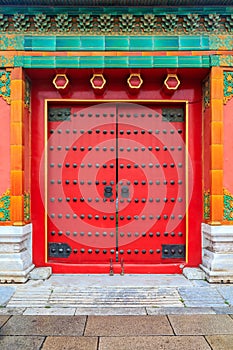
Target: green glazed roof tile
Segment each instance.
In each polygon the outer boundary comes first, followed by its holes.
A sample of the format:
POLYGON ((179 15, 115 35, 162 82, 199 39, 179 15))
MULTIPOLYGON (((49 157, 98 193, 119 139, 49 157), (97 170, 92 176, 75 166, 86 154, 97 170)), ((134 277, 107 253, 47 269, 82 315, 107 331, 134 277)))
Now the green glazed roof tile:
POLYGON ((89 50, 94 51, 101 50, 101 51, 105 49, 105 37, 103 36, 81 36, 80 39, 80 49, 85 50, 89 50))
POLYGON ((84 56, 79 58, 79 67, 82 68, 91 68, 89 67, 96 68, 103 68, 104 66, 104 57, 100 56, 92 56, 88 57, 84 56))
POLYGON ((206 6, 227 5, 233 5, 233 0, 19 0, 4 0, 0 0, 0 5, 27 6, 110 6, 108 7, 117 6, 201 6, 208 7, 206 6))
POLYGON ((131 57, 133 56, 129 57, 129 67, 134 68, 149 68, 153 66, 153 57, 149 56, 140 57, 142 56, 135 57, 131 57))
POLYGON ((27 51, 55 51, 56 49, 56 37, 54 36, 45 36, 41 37, 29 36, 25 36, 24 41, 24 49, 27 51))
POLYGON ((66 50, 64 51, 75 50, 73 49, 79 50, 81 47, 81 41, 79 36, 75 36, 67 37, 59 36, 57 37, 56 38, 56 49, 57 51, 61 51, 66 50))
POLYGON ((129 65, 129 57, 125 56, 124 57, 120 56, 116 57, 105 57, 105 67, 111 68, 115 68, 128 67, 129 65))
POLYGON ((27 68, 138 68, 143 67, 148 68, 152 67, 157 68, 177 68, 175 67, 183 68, 187 67, 192 68, 206 68, 210 67, 210 56, 145 56, 147 57, 139 56, 119 56, 113 57, 93 56, 75 57, 71 56, 67 57, 43 56, 31 56, 27 57, 17 56, 14 60, 15 66, 27 68))
POLYGON ((160 50, 164 51, 169 50, 178 50, 179 48, 179 36, 167 36, 169 37, 161 36, 155 36, 154 38, 153 36, 154 44, 154 50, 160 50))
POLYGON ((129 45, 130 40, 128 36, 115 36, 117 37, 111 36, 106 36, 105 39, 105 49, 108 50, 129 50, 130 44, 129 45))
POLYGON ((151 36, 144 36, 146 37, 140 36, 131 36, 133 37, 129 37, 129 49, 132 51, 142 50, 143 47, 143 50, 154 50, 154 44, 153 37, 151 36))

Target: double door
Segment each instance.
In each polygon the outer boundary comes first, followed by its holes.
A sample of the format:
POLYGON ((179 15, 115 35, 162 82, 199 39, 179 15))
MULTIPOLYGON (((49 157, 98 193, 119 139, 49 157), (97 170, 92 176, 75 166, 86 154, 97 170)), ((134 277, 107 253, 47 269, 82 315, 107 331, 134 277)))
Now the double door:
POLYGON ((49 104, 47 120, 47 197, 46 204, 47 216, 46 225, 47 229, 48 261, 53 262, 82 265, 107 265, 117 263, 135 265, 139 270, 141 265, 168 264, 185 260, 186 225, 185 164, 185 110, 182 105, 150 103, 145 104, 135 103, 107 103, 92 104, 65 102, 61 104, 53 102, 49 104))

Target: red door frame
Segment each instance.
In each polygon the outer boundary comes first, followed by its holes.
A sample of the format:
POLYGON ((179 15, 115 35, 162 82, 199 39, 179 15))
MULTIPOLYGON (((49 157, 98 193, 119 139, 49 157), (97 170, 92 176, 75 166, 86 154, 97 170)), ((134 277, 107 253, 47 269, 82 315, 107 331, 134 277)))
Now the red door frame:
MULTIPOLYGON (((47 262, 47 243, 45 235, 38 237, 38 232, 41 232, 41 228, 45 226, 45 216, 39 188, 44 188, 43 184, 39 182, 38 177, 40 162, 33 162, 33 171, 32 176, 35 181, 32 187, 32 201, 37 202, 36 209, 33 216, 34 237, 33 242, 33 255, 36 266, 52 266, 54 273, 109 273, 109 266, 105 265, 78 265, 59 263, 52 264, 47 262)), ((201 260, 201 247, 200 220, 196 220, 197 215, 197 211, 200 212, 200 206, 196 207, 197 203, 201 204, 200 194, 201 194, 200 184, 196 185, 194 180, 193 184, 192 193, 187 217, 187 221, 189 229, 186 234, 188 240, 185 263, 179 263, 151 265, 129 265, 125 267, 125 273, 181 273, 184 266, 197 266, 201 260), (192 236, 189 234, 192 227, 192 236)), ((194 118, 190 118, 193 112, 193 108, 186 101, 176 100, 161 101, 139 100, 106 100, 97 99, 96 103, 105 102, 122 102, 147 103, 186 103, 186 110, 189 119, 186 123, 186 130, 189 135, 191 131, 192 137, 188 139, 188 151, 192 160, 197 161, 194 171, 194 178, 197 176, 201 177, 200 157, 201 153, 200 147, 196 147, 194 141, 200 131, 201 121, 195 120, 196 125, 194 125, 194 118)), ((38 150, 36 154, 34 153, 34 158, 40 159, 44 145, 43 146, 44 139, 40 137, 36 137, 32 139, 32 149, 38 150)), ((120 263, 116 263, 113 270, 117 273, 121 271, 120 263)), ((56 99, 45 100, 45 117, 47 114, 47 103, 50 101, 56 101, 56 99)), ((189 163, 189 174, 186 172, 186 180, 191 176, 190 169, 194 167, 189 163)), ((45 134, 47 129, 44 123, 40 123, 40 128, 45 129, 45 134)), ((85 100, 93 105, 95 100, 85 100)), ((80 101, 76 99, 73 102, 77 103, 80 101)), ((69 98, 68 102, 72 102, 69 98)), ((80 103, 84 102, 82 99, 80 103)), ((62 100, 64 103, 66 100, 62 100)))

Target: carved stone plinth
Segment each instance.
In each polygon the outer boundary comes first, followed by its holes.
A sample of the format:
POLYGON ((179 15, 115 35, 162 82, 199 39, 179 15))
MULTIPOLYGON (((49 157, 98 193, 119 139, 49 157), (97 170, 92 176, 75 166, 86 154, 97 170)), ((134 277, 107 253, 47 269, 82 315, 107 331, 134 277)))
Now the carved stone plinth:
POLYGON ((32 230, 32 226, 33 225, 29 224, 24 226, 0 226, 0 282, 3 283, 7 282, 8 283, 14 282, 19 283, 27 282, 30 271, 35 267, 32 263, 32 242, 31 238, 32 230))
POLYGON ((206 224, 202 224, 203 246, 203 255, 201 268, 202 268, 206 275, 206 277, 209 282, 226 283, 233 282, 233 226, 228 226, 224 225, 220 226, 213 226, 206 224))

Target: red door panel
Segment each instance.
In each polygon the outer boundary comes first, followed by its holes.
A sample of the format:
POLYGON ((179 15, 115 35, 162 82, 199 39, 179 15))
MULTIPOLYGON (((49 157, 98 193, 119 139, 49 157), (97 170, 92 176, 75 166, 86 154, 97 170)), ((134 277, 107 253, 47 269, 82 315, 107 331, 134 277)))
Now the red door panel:
POLYGON ((110 257, 114 256, 116 247, 116 140, 115 105, 103 104, 94 106, 69 104, 60 106, 50 104, 48 112, 49 116, 48 127, 48 210, 48 225, 49 261, 72 263, 109 263, 110 257))
POLYGON ((156 264, 185 261, 185 243, 185 126, 183 109, 150 106, 144 106, 133 104, 121 104, 118 108, 118 123, 119 137, 118 141, 119 157, 118 180, 119 184, 118 189, 119 257, 124 260, 125 264, 141 264, 145 263, 156 264))

